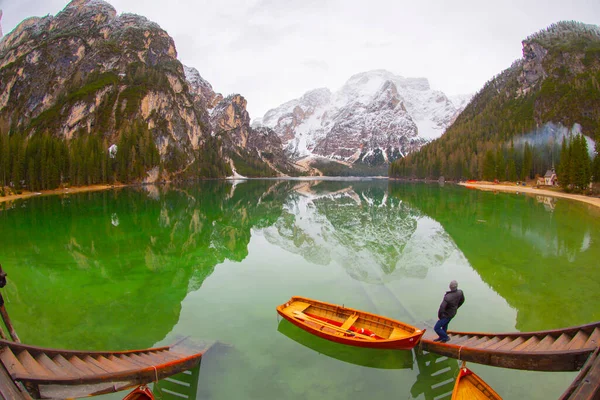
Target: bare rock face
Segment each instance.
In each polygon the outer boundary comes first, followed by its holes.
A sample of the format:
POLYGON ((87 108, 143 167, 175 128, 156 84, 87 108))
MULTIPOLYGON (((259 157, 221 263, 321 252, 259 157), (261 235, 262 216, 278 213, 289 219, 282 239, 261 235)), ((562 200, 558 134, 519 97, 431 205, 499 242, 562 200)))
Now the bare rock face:
POLYGON ((223 96, 221 94, 214 91, 211 84, 202 77, 196 68, 184 66, 184 70, 186 79, 190 88, 190 92, 195 95, 205 109, 212 110, 219 102, 223 100, 223 96))
POLYGON ((404 78, 383 70, 377 70, 353 75, 340 90, 334 93, 326 89, 317 89, 267 112, 260 123, 274 129, 284 143, 287 154, 294 158, 316 155, 350 163, 361 162, 373 165, 385 163, 414 151, 430 140, 439 136, 466 104, 461 96, 458 106, 441 92, 432 90, 426 78, 404 78))
POLYGON ((518 81, 520 85, 520 94, 526 94, 541 80, 545 79, 547 75, 544 70, 543 63, 544 58, 548 52, 541 44, 534 42, 523 41, 523 56, 522 71, 518 78, 518 81))
POLYGON ((238 93, 227 97, 217 104, 211 114, 211 121, 215 134, 223 139, 224 146, 229 153, 234 153, 244 158, 253 158, 267 164, 277 174, 284 174, 292 168, 284 152, 281 139, 272 129, 262 126, 250 127, 250 117, 246 109, 247 103, 246 99, 238 93))
POLYGON ((229 96, 216 105, 211 117, 211 121, 216 133, 227 133, 233 145, 246 149, 250 128, 250 118, 246 109, 247 103, 246 99, 242 96, 238 94, 234 94, 229 96))
POLYGON ((190 91, 172 38, 155 23, 141 16, 130 14, 118 15, 111 5, 101 0, 74 0, 55 16, 27 19, 0 41, 0 121, 18 130, 31 133, 46 131, 69 140, 78 132, 101 134, 108 143, 115 143, 128 125, 135 121, 149 127, 164 162, 169 160, 167 174, 176 174, 194 160, 195 150, 210 130, 207 112, 202 102, 195 102, 195 94, 190 91))

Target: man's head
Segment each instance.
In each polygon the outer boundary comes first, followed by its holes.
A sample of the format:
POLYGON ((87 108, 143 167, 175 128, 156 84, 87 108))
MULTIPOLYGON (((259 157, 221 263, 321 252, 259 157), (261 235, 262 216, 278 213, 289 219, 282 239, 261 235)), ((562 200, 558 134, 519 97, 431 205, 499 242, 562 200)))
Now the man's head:
POLYGON ((452 290, 452 291, 457 289, 458 288, 458 284, 456 280, 452 280, 449 285, 450 290, 452 290))

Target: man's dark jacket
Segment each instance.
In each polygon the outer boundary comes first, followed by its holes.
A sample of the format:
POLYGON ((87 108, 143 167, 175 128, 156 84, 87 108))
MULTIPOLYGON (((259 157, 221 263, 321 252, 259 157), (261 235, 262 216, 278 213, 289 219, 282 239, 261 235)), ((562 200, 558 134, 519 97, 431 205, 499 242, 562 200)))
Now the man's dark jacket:
POLYGON ((447 291, 441 304, 438 313, 438 319, 447 318, 452 319, 456 314, 459 307, 464 303, 465 299, 463 292, 459 289, 454 289, 456 290, 447 291))

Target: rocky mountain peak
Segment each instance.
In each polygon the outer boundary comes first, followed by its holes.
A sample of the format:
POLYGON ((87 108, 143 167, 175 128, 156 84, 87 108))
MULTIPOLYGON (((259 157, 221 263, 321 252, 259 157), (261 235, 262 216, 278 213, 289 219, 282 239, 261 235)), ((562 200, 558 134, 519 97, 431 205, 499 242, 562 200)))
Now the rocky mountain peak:
POLYGON ((209 109, 213 109, 219 102, 223 100, 223 96, 219 93, 215 93, 211 84, 202 77, 196 68, 190 67, 184 65, 184 71, 186 79, 190 88, 190 92, 197 96, 205 108, 209 109))
POLYGON ((226 131, 250 126, 250 119, 249 114, 246 109, 247 103, 246 99, 239 94, 233 94, 228 96, 223 100, 217 104, 213 112, 211 120, 212 120, 216 129, 220 129, 226 131))
POLYGON ((364 161, 367 154, 381 154, 376 158, 385 162, 413 151, 430 139, 438 137, 464 107, 465 103, 462 97, 457 99, 458 107, 443 92, 431 90, 427 78, 406 78, 384 70, 374 70, 353 75, 339 90, 333 93, 327 89, 318 89, 310 91, 298 99, 289 101, 274 109, 268 111, 262 119, 263 124, 274 129, 286 146, 286 151, 293 157, 303 157, 309 155, 317 155, 349 162, 364 161))
POLYGON ((62 11, 57 14, 56 20, 69 19, 76 17, 82 17, 88 19, 91 24, 95 24, 116 18, 117 14, 116 9, 111 5, 105 1, 101 0, 72 0, 62 11))
POLYGON ((188 91, 182 65, 177 59, 177 53, 173 39, 157 24, 144 17, 133 14, 117 14, 115 8, 103 0, 73 0, 57 15, 25 20, 0 41, 0 121, 24 133, 50 132, 54 136, 68 141, 82 134, 98 135, 109 144, 114 144, 134 125, 148 129, 166 166, 165 173, 178 173, 194 160, 196 150, 209 131, 206 109, 194 101, 194 95, 188 91))
POLYGON ((250 119, 249 114, 246 109, 247 102, 245 98, 239 94, 233 94, 228 96, 216 105, 211 116, 211 122, 216 134, 222 135, 226 134, 234 146, 245 148, 247 143, 250 132, 250 119))
POLYGON ((521 87, 520 88, 519 95, 526 95, 539 81, 544 79, 547 75, 544 69, 543 64, 544 58, 548 52, 540 43, 534 42, 522 41, 523 49, 522 70, 518 78, 518 81, 521 87))

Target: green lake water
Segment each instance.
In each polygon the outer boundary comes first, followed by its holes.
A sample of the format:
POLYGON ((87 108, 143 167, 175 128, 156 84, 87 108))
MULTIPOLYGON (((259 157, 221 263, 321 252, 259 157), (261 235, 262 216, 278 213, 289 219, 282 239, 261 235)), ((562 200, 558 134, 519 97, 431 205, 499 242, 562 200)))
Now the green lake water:
MULTIPOLYGON (((342 181, 292 181, 260 180, 235 183, 217 181, 185 186, 152 186, 64 196, 45 196, 0 205, 0 263, 8 274, 8 284, 1 293, 22 342, 47 347, 99 350, 142 348, 172 343, 184 335, 199 340, 218 340, 231 346, 210 353, 201 364, 196 398, 207 399, 438 399, 450 392, 458 367, 457 361, 415 352, 355 349, 319 339, 278 318, 275 307, 297 294, 380 314, 430 329, 435 322, 438 307, 450 280, 456 279, 467 300, 450 326, 452 330, 506 332, 552 329, 600 321, 600 209, 569 200, 475 191, 452 185, 406 184, 384 180, 342 181)), ((469 366, 506 399, 558 399, 577 373, 524 372, 473 364, 469 366)))

